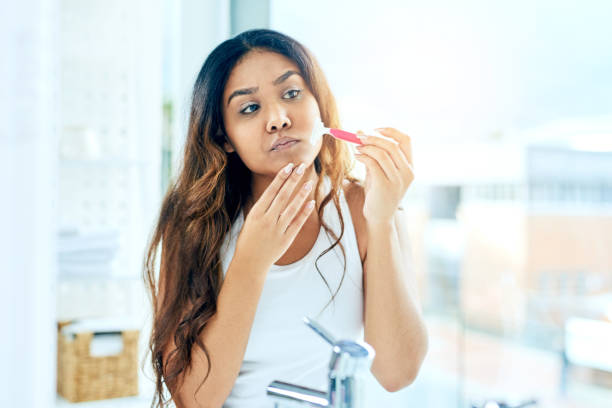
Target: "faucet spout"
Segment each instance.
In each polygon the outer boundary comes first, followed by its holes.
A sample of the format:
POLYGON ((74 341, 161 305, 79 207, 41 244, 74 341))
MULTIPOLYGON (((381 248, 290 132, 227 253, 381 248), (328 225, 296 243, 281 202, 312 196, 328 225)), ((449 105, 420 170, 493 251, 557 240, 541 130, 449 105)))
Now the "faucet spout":
POLYGON ((279 381, 273 381, 267 388, 267 395, 281 401, 288 401, 300 403, 307 406, 316 407, 328 407, 327 392, 320 391, 313 389, 288 383, 279 381))

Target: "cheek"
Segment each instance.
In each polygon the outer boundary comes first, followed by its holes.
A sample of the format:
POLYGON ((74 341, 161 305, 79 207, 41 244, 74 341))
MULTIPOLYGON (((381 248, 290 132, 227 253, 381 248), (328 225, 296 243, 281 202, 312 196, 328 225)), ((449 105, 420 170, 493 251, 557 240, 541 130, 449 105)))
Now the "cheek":
POLYGON ((296 118, 298 119, 305 129, 311 129, 316 121, 320 118, 320 113, 318 105, 314 97, 310 97, 308 100, 302 101, 304 102, 300 108, 299 112, 296 113, 296 118))
POLYGON ((227 130, 230 135, 236 149, 238 153, 242 158, 252 156, 253 152, 260 151, 262 147, 261 133, 262 133, 255 121, 246 121, 243 123, 236 123, 232 124, 231 128, 227 130))
POLYGON ((309 111, 310 115, 315 116, 313 117, 319 118, 320 116, 320 112, 318 104, 316 100, 313 95, 309 95, 308 102, 309 111))

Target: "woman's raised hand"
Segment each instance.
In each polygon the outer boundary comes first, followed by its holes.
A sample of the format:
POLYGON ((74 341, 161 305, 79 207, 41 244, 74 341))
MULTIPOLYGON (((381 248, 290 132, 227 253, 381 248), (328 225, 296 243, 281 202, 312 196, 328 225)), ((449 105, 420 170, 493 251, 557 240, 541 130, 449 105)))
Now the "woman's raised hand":
POLYGON ((314 207, 314 199, 305 204, 312 188, 312 181, 305 183, 298 193, 291 199, 296 188, 305 173, 305 167, 303 163, 294 170, 292 162, 280 171, 248 213, 236 245, 236 254, 264 266, 271 266, 286 252, 303 226, 314 207))

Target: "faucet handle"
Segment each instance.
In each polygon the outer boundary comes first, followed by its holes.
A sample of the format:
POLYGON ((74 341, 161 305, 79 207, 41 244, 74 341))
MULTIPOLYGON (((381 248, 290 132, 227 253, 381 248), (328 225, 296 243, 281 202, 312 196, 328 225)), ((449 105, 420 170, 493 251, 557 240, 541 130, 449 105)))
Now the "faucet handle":
POLYGON ((357 371, 362 369, 365 370, 369 369, 375 354, 374 349, 368 344, 364 342, 358 342, 348 340, 336 342, 332 350, 332 355, 329 364, 330 373, 346 376, 352 375, 357 371))
POLYGON ((337 343, 336 342, 334 338, 331 334, 318 323, 314 320, 308 317, 304 317, 303 319, 306 324, 314 331, 319 335, 331 345, 333 346, 337 343))
POLYGON ((332 357, 330 363, 330 370, 336 368, 339 362, 345 360, 363 360, 371 362, 374 357, 375 352, 371 346, 364 342, 357 342, 350 340, 344 340, 336 341, 331 333, 324 328, 313 319, 305 316, 303 320, 308 326, 325 340, 332 346, 332 357))

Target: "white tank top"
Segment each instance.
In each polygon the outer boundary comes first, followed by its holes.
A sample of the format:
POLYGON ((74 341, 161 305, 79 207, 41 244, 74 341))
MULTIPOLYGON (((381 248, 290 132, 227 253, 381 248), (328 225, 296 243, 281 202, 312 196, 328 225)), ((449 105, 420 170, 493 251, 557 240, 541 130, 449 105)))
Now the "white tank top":
MULTIPOLYGON (((339 245, 321 257, 317 264, 331 289, 331 293, 315 267, 315 259, 334 242, 322 226, 314 246, 305 257, 289 265, 272 265, 267 275, 254 319, 241 369, 232 390, 223 407, 228 408, 244 407, 261 408, 273 408, 273 401, 266 396, 266 388, 274 379, 321 390, 327 391, 328 365, 332 347, 303 322, 303 316, 314 318, 337 339, 363 340, 363 271, 351 214, 341 187, 339 195, 345 230, 341 239, 346 255, 346 274, 335 299, 325 308, 339 286, 343 271, 343 256, 339 245)), ((236 241, 242 227, 244 218, 242 210, 225 239, 221 252, 221 258, 224 277, 234 254, 236 241)), ((340 237, 340 221, 334 204, 330 201, 324 208, 323 220, 340 237)), ((323 186, 327 194, 330 190, 330 180, 325 176, 323 186)))

